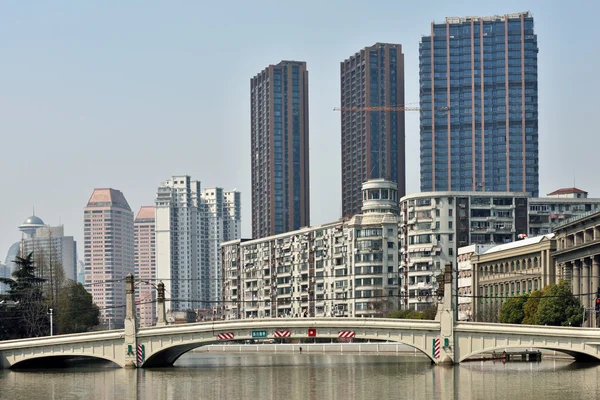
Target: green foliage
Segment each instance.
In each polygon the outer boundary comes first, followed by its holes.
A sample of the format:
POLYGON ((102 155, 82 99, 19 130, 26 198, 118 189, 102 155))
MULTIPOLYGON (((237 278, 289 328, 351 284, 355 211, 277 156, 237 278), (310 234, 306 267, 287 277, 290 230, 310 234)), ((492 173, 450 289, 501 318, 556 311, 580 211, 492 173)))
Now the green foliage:
POLYGON ((502 306, 500 310, 499 319, 501 323, 517 324, 521 324, 525 316, 524 310, 524 306, 528 300, 529 296, 525 294, 517 297, 513 297, 507 300, 502 306))
POLYGON ((546 286, 543 291, 543 296, 540 298, 535 317, 535 321, 537 325, 568 326, 581 326, 582 320, 583 308, 579 300, 573 296, 570 288, 570 284, 565 280, 561 280, 558 284, 546 286))
POLYGON ((406 319, 421 319, 421 313, 413 309, 408 309, 406 310, 397 310, 392 312, 389 317, 391 318, 406 319))
POLYGON ((573 296, 570 288, 570 284, 566 281, 562 280, 557 284, 548 285, 542 290, 533 292, 529 295, 524 295, 508 299, 503 305, 500 311, 500 322, 507 323, 518 323, 534 325, 573 326, 580 326, 582 322, 583 309, 579 300, 573 296))
POLYGON ((413 309, 403 310, 398 310, 394 311, 390 314, 389 318, 407 319, 415 319, 434 320, 437 312, 437 305, 434 305, 420 312, 413 309))
POLYGON ((433 305, 422 311, 422 318, 420 319, 429 320, 435 320, 435 319, 437 312, 437 305, 433 305))
POLYGON ((86 332, 99 325, 99 308, 93 303, 91 294, 87 292, 82 284, 73 282, 69 287, 63 289, 60 293, 58 299, 58 309, 56 315, 57 329, 59 334, 64 334, 86 332))
POLYGON ((524 305, 524 317, 521 324, 536 325, 536 317, 538 306, 545 289, 541 291, 537 290, 533 291, 529 297, 524 305))
POLYGON ((7 304, 4 311, 8 314, 3 314, 0 330, 0 334, 5 335, 4 338, 21 338, 42 336, 49 332, 49 326, 47 312, 47 308, 42 290, 42 286, 45 280, 40 278, 35 275, 35 269, 33 258, 33 253, 29 253, 26 257, 17 257, 14 261, 17 266, 16 270, 12 273, 13 279, 7 278, 0 278, 0 282, 7 284, 9 288, 6 298, 13 301, 15 304, 7 304))

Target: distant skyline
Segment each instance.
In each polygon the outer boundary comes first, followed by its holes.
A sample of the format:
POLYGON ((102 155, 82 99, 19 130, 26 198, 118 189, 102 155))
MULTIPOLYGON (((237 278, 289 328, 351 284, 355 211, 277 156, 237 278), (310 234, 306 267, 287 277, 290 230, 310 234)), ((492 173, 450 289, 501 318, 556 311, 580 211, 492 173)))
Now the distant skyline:
MULTIPOLYGON (((107 4, 67 1, 59 3, 4 2, 0 4, 0 41, 3 52, 0 99, 2 143, 3 206, 0 215, 0 260, 13 242, 20 240, 19 225, 34 210, 49 225, 65 224, 65 234, 75 236, 81 259, 83 240, 83 209, 93 188, 110 187, 121 190, 134 210, 154 203, 156 185, 173 175, 188 174, 200 179, 203 187, 234 188, 242 192, 242 237, 251 236, 250 115, 249 79, 266 66, 284 60, 306 60, 309 71, 311 226, 341 217, 340 114, 331 110, 340 104, 339 63, 359 49, 381 42, 402 44, 405 60, 405 103, 419 104, 418 43, 422 36, 429 34, 432 21, 441 22, 448 16, 482 16, 532 11, 539 48, 539 119, 540 195, 574 185, 589 192, 591 197, 600 197, 600 182, 595 177, 596 150, 600 140, 594 133, 599 82, 594 73, 600 57, 596 52, 595 16, 600 10, 600 4, 589 1, 575 5, 543 1, 509 1, 492 5, 476 1, 411 3, 384 1, 377 4, 309 1, 291 4, 269 1, 217 4, 153 2, 142 7, 132 4, 107 4)), ((419 114, 406 112, 407 193, 419 192, 419 114)))

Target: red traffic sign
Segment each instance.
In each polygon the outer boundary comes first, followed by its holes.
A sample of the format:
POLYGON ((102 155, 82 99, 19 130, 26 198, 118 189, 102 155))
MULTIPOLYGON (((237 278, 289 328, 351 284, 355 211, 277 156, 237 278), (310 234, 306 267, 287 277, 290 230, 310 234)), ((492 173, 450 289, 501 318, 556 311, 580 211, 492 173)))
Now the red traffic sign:
POLYGON ((317 332, 315 328, 309 328, 308 331, 308 337, 315 337, 317 336, 317 332))

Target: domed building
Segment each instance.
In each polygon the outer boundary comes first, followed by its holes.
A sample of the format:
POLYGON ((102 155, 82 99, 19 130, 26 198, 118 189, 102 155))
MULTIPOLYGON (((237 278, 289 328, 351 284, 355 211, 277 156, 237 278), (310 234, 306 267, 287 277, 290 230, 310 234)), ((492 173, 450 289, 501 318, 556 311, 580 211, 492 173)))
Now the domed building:
POLYGON ((45 226, 45 225, 42 219, 34 215, 32 215, 25 220, 19 227, 19 230, 24 233, 28 237, 34 237, 37 230, 45 226))
MULTIPOLYGON (((24 222, 17 228, 23 233, 22 239, 11 246, 6 257, 7 269, 11 274, 15 267, 13 260, 19 256, 25 256, 33 251, 36 262, 43 260, 45 264, 60 264, 64 271, 65 277, 74 281, 77 279, 76 268, 76 243, 73 236, 64 236, 64 229, 63 225, 54 227, 45 224, 43 220, 36 215, 32 215, 24 220, 24 222)), ((41 268, 37 273, 44 274, 44 272, 41 268)))

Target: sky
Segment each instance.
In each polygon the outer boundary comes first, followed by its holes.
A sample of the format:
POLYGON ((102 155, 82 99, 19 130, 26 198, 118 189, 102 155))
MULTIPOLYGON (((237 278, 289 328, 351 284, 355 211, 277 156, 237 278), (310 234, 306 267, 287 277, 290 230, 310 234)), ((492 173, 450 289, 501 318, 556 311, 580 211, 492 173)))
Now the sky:
MULTIPOLYGON (((64 224, 66 234, 75 236, 82 260, 83 209, 95 187, 110 187, 122 190, 135 214, 142 205, 153 205, 158 184, 176 174, 187 174, 207 187, 217 186, 242 191, 242 235, 251 236, 250 165, 250 79, 270 64, 285 60, 306 60, 309 74, 311 225, 337 220, 341 215, 340 115, 332 110, 340 101, 340 63, 363 48, 378 42, 402 43, 405 60, 405 104, 418 105, 418 43, 423 35, 429 35, 431 21, 442 22, 449 16, 483 16, 529 11, 533 14, 539 49, 539 118, 540 194, 575 185, 590 192, 590 197, 600 197, 600 181, 595 176, 600 140, 592 117, 598 113, 600 88, 597 19, 600 3, 591 1, 410 1, 210 1, 95 1, 67 0, 59 2, 41 1, 0 1, 0 176, 2 183, 0 209, 0 263, 11 244, 21 239, 18 227, 33 211, 49 225, 64 224)), ((419 192, 419 112, 406 112, 406 161, 407 193, 419 192)))

